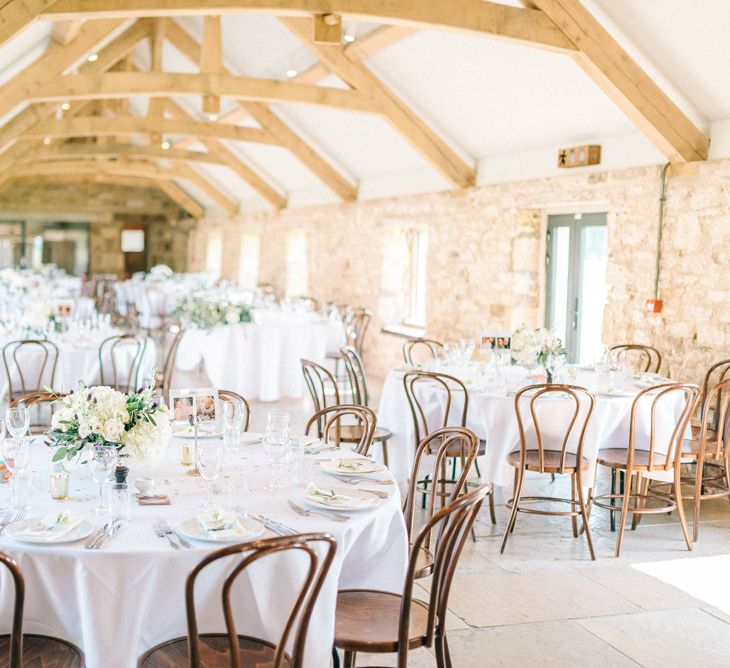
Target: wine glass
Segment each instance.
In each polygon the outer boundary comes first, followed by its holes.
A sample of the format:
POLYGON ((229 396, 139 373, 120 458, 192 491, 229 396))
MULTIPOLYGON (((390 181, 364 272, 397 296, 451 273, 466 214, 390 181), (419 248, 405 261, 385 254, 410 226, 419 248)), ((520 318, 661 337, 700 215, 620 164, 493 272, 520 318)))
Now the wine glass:
POLYGON ((2 448, 5 464, 10 472, 15 476, 23 474, 29 465, 31 450, 31 438, 12 438, 10 439, 4 439, 2 448))
POLYGON ((243 403, 237 399, 222 401, 222 408, 224 432, 224 441, 227 446, 237 452, 239 441, 238 435, 243 426, 243 403))
POLYGON ((274 472, 270 486, 270 490, 274 490, 278 489, 276 478, 279 467, 284 456, 289 442, 289 431, 290 417, 288 413, 272 413, 268 413, 264 442, 264 448, 273 466, 274 472))
POLYGON ((16 439, 21 437, 28 431, 30 419, 28 409, 25 407, 16 407, 7 409, 5 416, 5 423, 10 434, 16 439))
POLYGON ((116 447, 111 445, 93 445, 91 451, 89 462, 92 479, 96 482, 99 487, 99 506, 93 510, 97 514, 103 514, 107 512, 103 502, 103 488, 104 484, 110 481, 112 477, 118 461, 118 453, 116 447))
POLYGON ((204 509, 211 509, 214 505, 212 501, 213 482, 218 479, 224 468, 224 461, 225 451, 218 439, 201 440, 198 444, 196 455, 196 466, 200 476, 207 482, 207 499, 204 509))

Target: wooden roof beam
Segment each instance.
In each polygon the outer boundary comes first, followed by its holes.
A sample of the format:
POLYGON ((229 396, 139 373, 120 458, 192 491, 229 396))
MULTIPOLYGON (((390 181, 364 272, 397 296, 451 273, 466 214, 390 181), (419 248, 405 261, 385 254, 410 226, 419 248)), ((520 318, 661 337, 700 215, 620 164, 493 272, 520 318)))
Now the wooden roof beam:
POLYGON ((21 164, 28 162, 77 159, 112 158, 123 156, 133 159, 161 159, 173 161, 196 162, 211 164, 226 165, 225 161, 219 157, 206 152, 180 150, 171 148, 166 150, 156 145, 147 146, 124 143, 95 144, 65 143, 54 146, 46 146, 42 145, 31 153, 20 156, 16 162, 21 164))
POLYGON ((315 53, 324 65, 349 85, 366 97, 373 100, 396 131, 409 143, 438 171, 455 186, 461 188, 472 186, 476 180, 476 172, 473 166, 467 163, 393 93, 390 89, 363 64, 349 57, 340 45, 318 44, 311 39, 311 19, 280 18, 281 22, 311 50, 315 53))
MULTIPOLYGON (((220 16, 205 16, 203 23, 203 36, 202 47, 200 51, 200 71, 204 73, 219 74, 224 72, 221 33, 221 23, 220 16)), ((220 97, 213 95, 204 95, 202 104, 203 112, 216 119, 220 113, 220 97)))

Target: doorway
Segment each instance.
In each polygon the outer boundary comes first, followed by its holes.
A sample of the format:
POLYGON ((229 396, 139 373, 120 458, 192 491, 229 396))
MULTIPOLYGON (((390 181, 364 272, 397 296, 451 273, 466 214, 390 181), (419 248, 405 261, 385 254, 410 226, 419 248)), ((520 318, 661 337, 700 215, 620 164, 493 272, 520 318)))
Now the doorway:
POLYGON ((552 215, 548 217, 547 253, 546 257, 547 277, 546 324, 564 343, 568 360, 572 363, 585 364, 591 363, 600 350, 604 307, 606 300, 607 227, 605 213, 552 215))

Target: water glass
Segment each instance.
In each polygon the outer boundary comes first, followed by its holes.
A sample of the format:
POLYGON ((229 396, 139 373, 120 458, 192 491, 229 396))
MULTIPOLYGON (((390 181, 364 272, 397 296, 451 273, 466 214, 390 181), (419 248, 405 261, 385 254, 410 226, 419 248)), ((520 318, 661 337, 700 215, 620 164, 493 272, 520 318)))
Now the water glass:
POLYGON ((30 462, 31 446, 31 439, 27 438, 5 438, 2 445, 3 457, 7 469, 14 475, 21 475, 27 468, 30 462))
POLYGON ((107 509, 103 499, 103 493, 104 485, 109 482, 112 478, 118 462, 118 453, 116 447, 111 445, 92 445, 89 460, 90 471, 92 478, 97 484, 99 488, 99 505, 93 510, 97 514, 107 514, 107 509))
POLYGON ((204 508, 211 509, 214 505, 212 501, 213 485, 223 471, 224 465, 225 451, 223 446, 218 439, 208 439, 199 441, 196 454, 196 466, 200 475, 207 484, 207 500, 204 508))
POLYGON ((24 435, 28 431, 30 419, 28 409, 24 407, 16 407, 7 409, 5 417, 5 425, 12 436, 16 439, 24 435))
POLYGON ((119 520, 129 520, 131 512, 131 495, 129 487, 126 483, 114 483, 111 487, 107 500, 108 506, 108 514, 112 522, 119 520))
POLYGON ((242 402, 236 399, 228 400, 222 402, 222 409, 224 433, 224 441, 227 449, 237 454, 240 444, 240 433, 243 429, 244 413, 244 407, 242 402))
POLYGON ((10 505, 16 510, 27 510, 31 508, 34 492, 35 474, 32 472, 15 473, 9 481, 10 501, 10 505))

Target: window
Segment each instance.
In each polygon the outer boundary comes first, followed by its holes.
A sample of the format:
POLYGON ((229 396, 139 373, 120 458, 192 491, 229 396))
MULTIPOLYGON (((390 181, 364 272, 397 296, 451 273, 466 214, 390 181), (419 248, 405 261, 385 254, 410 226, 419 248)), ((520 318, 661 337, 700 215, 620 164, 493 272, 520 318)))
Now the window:
POLYGON ((305 230, 292 230, 287 234, 286 253, 287 281, 286 284, 286 295, 290 297, 301 296, 306 296, 308 291, 308 279, 307 236, 305 230))
POLYGON ((426 294, 428 242, 427 231, 418 229, 410 229, 407 233, 409 255, 408 260, 408 285, 406 309, 404 324, 419 326, 426 326, 426 294))
POLYGON ((145 234, 144 230, 138 229, 124 229, 121 233, 121 249, 123 253, 132 252, 144 252, 145 248, 145 234))
POLYGON ((251 234, 242 234, 241 239, 239 262, 239 285, 244 288, 249 289, 255 289, 258 283, 258 279, 260 255, 260 239, 259 235, 251 234))
POLYGON ((222 270, 223 236, 221 231, 213 231, 208 236, 206 251, 205 271, 215 280, 220 279, 222 270))

